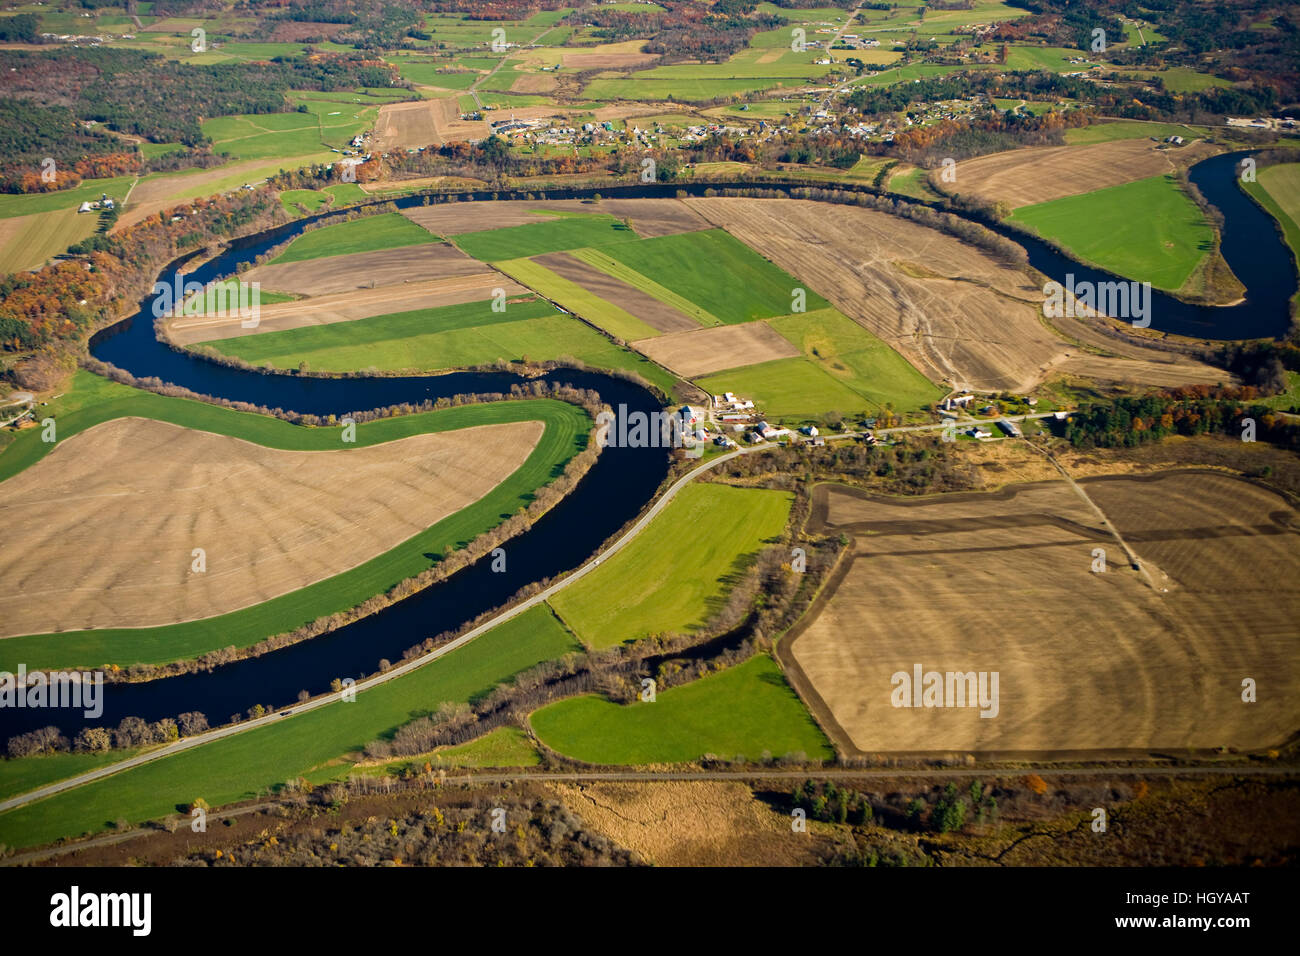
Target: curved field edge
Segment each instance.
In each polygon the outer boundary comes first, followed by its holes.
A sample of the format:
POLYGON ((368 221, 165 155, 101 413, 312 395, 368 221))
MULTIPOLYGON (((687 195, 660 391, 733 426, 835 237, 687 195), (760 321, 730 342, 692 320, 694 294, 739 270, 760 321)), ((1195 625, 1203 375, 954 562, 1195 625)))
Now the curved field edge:
MULTIPOLYGON (((135 390, 79 371, 76 386, 88 385, 100 397, 56 418, 60 440, 108 420, 131 416, 154 419, 286 450, 319 450, 369 446, 425 433, 516 421, 541 420, 546 430, 523 466, 481 499, 386 552, 350 570, 258 605, 210 618, 150 628, 113 628, 12 637, 0 641, 0 670, 14 670, 20 661, 30 669, 164 663, 187 659, 230 646, 245 648, 271 635, 291 631, 321 617, 351 608, 436 564, 426 556, 460 548, 530 502, 534 491, 562 473, 566 462, 585 448, 591 420, 581 408, 553 399, 515 400, 457 407, 357 424, 355 444, 343 446, 336 428, 310 428, 251 413, 135 390)), ((39 461, 53 446, 39 441, 39 429, 29 429, 0 456, 0 481, 39 461)))
POLYGON ((1153 287, 1174 293, 1182 289, 1214 248, 1216 230, 1171 174, 1163 174, 1015 209, 1006 221, 1060 245, 1083 264, 1092 265, 1136 281, 1150 281, 1153 287))
MULTIPOLYGON (((1300 179, 1300 164, 1289 163, 1278 166, 1272 166, 1259 170, 1258 178, 1267 176, 1274 183, 1271 190, 1268 182, 1260 178, 1253 182, 1244 183, 1238 178, 1238 183, 1244 191, 1275 219, 1299 271, 1300 269, 1300 222, 1284 208, 1279 198, 1289 184, 1283 181, 1300 179)), ((1293 309, 1300 303, 1300 290, 1292 297, 1293 309)))
MULTIPOLYGON (((468 644, 401 677, 368 689, 350 702, 342 701, 147 763, 0 814, 0 843, 18 849, 107 829, 120 819, 135 824, 184 811, 197 797, 217 806, 252 798, 301 775, 318 781, 346 776, 351 764, 339 757, 362 749, 367 742, 393 733, 400 725, 435 711, 442 702, 470 703, 529 668, 580 649, 571 634, 544 607, 536 607, 502 624, 468 644)), ((0 780, 7 776, 7 762, 0 764, 0 780)))
POLYGON ((655 701, 620 705, 596 694, 574 697, 545 706, 530 714, 529 725, 542 743, 558 753, 590 764, 635 765, 690 762, 708 756, 755 760, 765 753, 775 756, 802 754, 806 759, 828 760, 834 757, 828 741, 770 656, 760 653, 740 664, 659 693, 655 701))

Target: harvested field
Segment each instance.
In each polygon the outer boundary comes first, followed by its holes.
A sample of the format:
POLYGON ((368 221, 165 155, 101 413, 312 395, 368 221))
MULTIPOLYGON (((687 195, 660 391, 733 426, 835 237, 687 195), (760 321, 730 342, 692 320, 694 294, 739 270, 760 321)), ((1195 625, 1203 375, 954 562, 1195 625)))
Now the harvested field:
POLYGON ((575 200, 535 201, 515 200, 475 203, 454 203, 415 207, 401 211, 410 219, 436 235, 447 236, 547 221, 546 211, 566 213, 604 214, 630 220, 633 230, 641 237, 648 238, 706 229, 711 225, 684 202, 674 199, 603 199, 594 203, 575 200))
POLYGON ((0 559, 0 573, 9 585, 0 599, 0 632, 5 636, 110 626, 145 627, 204 618, 260 603, 340 573, 385 552, 483 496, 522 465, 544 431, 540 421, 500 424, 416 436, 370 447, 320 452, 290 452, 151 420, 130 418, 112 420, 66 439, 44 459, 0 485, 0 518, 6 528, 6 547, 0 559), (191 572, 194 548, 206 550, 206 573, 191 572))
POLYGON ((460 114, 455 96, 443 99, 425 100, 417 102, 388 104, 380 108, 374 130, 374 140, 378 151, 443 144, 444 140, 440 131, 453 122, 459 122, 460 114))
POLYGON ((1083 321, 1057 322, 1070 338, 1080 339, 1093 348, 1079 346, 1045 325, 1041 315, 1042 289, 1022 271, 1001 264, 978 249, 939 231, 872 210, 795 200, 711 198, 684 201, 715 225, 721 226, 829 299, 838 309, 901 353, 928 379, 961 389, 1026 391, 1048 378, 1082 374, 1104 381, 1168 385, 1222 381, 1225 373, 1181 356, 1112 339, 1083 321))
POLYGON ((816 823, 805 833, 793 833, 789 818, 756 798, 749 788, 740 782, 688 782, 643 784, 606 783, 583 785, 552 785, 559 798, 589 826, 661 866, 775 866, 814 865, 835 843, 816 823))
POLYGON ((243 274, 241 278, 247 282, 257 281, 267 290, 308 295, 321 295, 402 283, 414 279, 430 279, 472 275, 487 272, 487 267, 447 243, 430 243, 260 266, 243 274))
POLYGON ((1002 491, 909 500, 883 498, 836 486, 820 486, 814 497, 814 524, 854 535, 848 562, 783 648, 797 684, 836 739, 851 752, 1036 753, 1170 751, 1227 747, 1254 749, 1280 745, 1300 725, 1300 640, 1294 623, 1300 613, 1300 518, 1281 496, 1255 483, 1216 473, 1182 470, 1151 475, 1083 479, 1080 484, 1136 553, 1161 590, 1146 586, 1097 517, 1063 481, 1010 486, 1002 491), (999 672, 997 716, 981 719, 979 707, 893 707, 891 676, 920 664, 925 672, 999 672), (1244 677, 1258 681, 1259 703, 1242 703, 1244 677), (1110 562, 1104 574, 1092 572, 1093 548, 1104 548, 1110 562))
POLYGON ((563 66, 581 71, 594 70, 631 70, 657 62, 659 58, 656 54, 633 52, 621 53, 565 53, 562 59, 563 66))
POLYGON ((589 292, 606 301, 617 304, 626 311, 661 332, 678 332, 700 328, 697 322, 676 309, 565 253, 561 252, 542 255, 534 258, 536 262, 558 275, 581 286, 589 292))
POLYGON ((345 29, 343 25, 336 23, 301 21, 292 22, 288 21, 278 21, 275 25, 270 38, 271 42, 303 42, 323 37, 329 39, 345 29))
POLYGON ((179 346, 257 334, 354 320, 489 299, 497 288, 504 289, 508 297, 525 294, 527 290, 502 274, 491 270, 472 275, 382 287, 374 290, 347 292, 261 307, 257 328, 242 328, 239 317, 185 317, 167 320, 168 339, 179 346))
POLYGON ((510 88, 512 92, 528 94, 543 94, 553 92, 558 85, 556 76, 551 73, 521 73, 514 80, 510 88))
POLYGON ((632 343, 633 347, 657 363, 685 378, 693 378, 725 370, 783 358, 796 357, 801 354, 790 342, 762 321, 675 333, 632 343))
POLYGON ((974 195, 991 202, 1004 201, 1015 207, 1040 203, 1171 172, 1196 162, 1217 151, 1201 141, 1178 149, 1160 149, 1149 138, 1112 141, 1081 146, 1039 147, 1012 150, 961 161, 956 168, 956 182, 949 184, 940 181, 937 172, 930 174, 930 183, 940 191, 974 195))

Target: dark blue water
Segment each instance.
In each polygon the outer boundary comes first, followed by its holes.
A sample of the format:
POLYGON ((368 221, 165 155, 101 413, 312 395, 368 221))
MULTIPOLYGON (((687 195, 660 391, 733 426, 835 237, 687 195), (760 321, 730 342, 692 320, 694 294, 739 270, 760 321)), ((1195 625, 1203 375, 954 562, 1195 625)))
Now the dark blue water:
MULTIPOLYGON (((99 721, 85 721, 79 712, 12 710, 0 711, 0 739, 53 722, 69 735, 90 723, 115 725, 128 714, 153 720, 191 710, 203 711, 215 725, 257 703, 284 706, 294 701, 299 691, 322 692, 334 678, 372 673, 381 657, 396 661, 407 647, 451 629, 500 604, 525 584, 576 568, 647 502, 667 472, 667 461, 661 449, 606 449, 579 487, 528 531, 507 544, 507 574, 492 573, 486 560, 377 614, 323 636, 256 658, 227 665, 210 672, 105 688, 105 712, 99 721)), ((424 377, 330 379, 255 373, 216 365, 166 346, 154 337, 152 313, 145 304, 138 314, 92 339, 92 354, 140 377, 156 377, 202 394, 304 413, 337 415, 462 393, 506 391, 521 378, 501 373, 460 373, 424 377)), ((1289 326, 1287 304, 1298 282, 1294 265, 1270 218, 1242 193, 1236 181, 1238 154, 1210 158, 1192 169, 1192 180, 1225 215, 1221 251, 1248 291, 1245 301, 1231 308, 1193 306, 1153 291, 1152 328, 1218 340, 1280 335, 1289 326)), ((237 266, 301 231, 307 223, 340 215, 325 214, 233 242, 225 252, 184 276, 202 283, 236 273, 237 266)), ((557 370, 543 379, 597 390, 610 405, 650 411, 660 408, 657 397, 629 382, 593 372, 557 370)), ((1031 265, 1060 282, 1071 272, 1077 281, 1112 281, 1115 276, 1080 264, 1042 242, 991 222, 983 223, 1026 247, 1031 265)), ((731 184, 658 184, 600 188, 601 195, 635 198, 669 197, 683 190, 695 196, 718 186, 777 188, 781 183, 737 183, 731 184)), ((548 198, 586 198, 598 190, 547 191, 548 198)), ((403 209, 423 202, 418 196, 397 201, 403 209)), ((465 197, 489 202, 494 195, 482 191, 465 197)), ((171 283, 175 266, 159 278, 171 283)))

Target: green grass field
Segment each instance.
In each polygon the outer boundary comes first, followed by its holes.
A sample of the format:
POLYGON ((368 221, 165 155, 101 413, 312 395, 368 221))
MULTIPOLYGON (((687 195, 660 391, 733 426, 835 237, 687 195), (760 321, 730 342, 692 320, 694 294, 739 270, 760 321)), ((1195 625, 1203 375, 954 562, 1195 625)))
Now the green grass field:
POLYGON ((636 234, 620 220, 611 215, 582 215, 550 216, 542 221, 522 225, 460 234, 452 237, 452 242, 466 254, 485 262, 529 258, 547 253, 591 246, 601 246, 638 240, 636 234))
MULTIPOLYGON (((104 829, 120 817, 131 823, 160 818, 201 797, 214 806, 249 798, 288 779, 318 771, 329 761, 352 752, 417 717, 431 713, 443 702, 472 702, 536 663, 558 658, 575 649, 572 637, 544 608, 535 608, 496 628, 466 646, 411 673, 358 695, 353 702, 340 702, 139 767, 0 815, 0 842, 19 848, 104 829)), ((346 772, 346 766, 327 768, 332 776, 346 772)))
POLYGON ((1092 124, 1088 126, 1070 129, 1065 132, 1066 143, 1070 145, 1083 145, 1127 139, 1152 138, 1163 140, 1173 135, 1178 135, 1188 140, 1205 136, 1203 131, 1179 124, 1123 120, 1092 124))
POLYGON ((88 772, 129 757, 139 752, 135 747, 122 750, 96 753, 83 752, 60 753, 17 759, 0 760, 0 799, 4 799, 36 789, 57 781, 88 772))
POLYGON ((319 190, 303 189, 281 191, 280 196, 281 202, 286 211, 294 215, 301 215, 298 205, 305 207, 308 213, 315 213, 324 208, 340 207, 367 198, 366 192, 358 185, 350 183, 342 183, 319 190))
POLYGON ((358 134, 374 126, 378 106, 359 106, 328 101, 302 99, 308 112, 295 112, 225 116, 204 120, 201 124, 202 131, 212 139, 214 152, 243 160, 287 157, 318 152, 324 149, 344 147, 358 134))
POLYGON ((821 369, 868 400, 874 407, 889 404, 897 411, 913 410, 941 399, 944 391, 929 381, 897 352, 865 329, 833 308, 771 320, 767 323, 799 349, 821 369))
POLYGON ((805 285, 720 228, 640 240, 636 242, 606 247, 601 251, 643 276, 702 308, 725 323, 730 324, 787 314, 792 311, 793 289, 806 289, 806 310, 812 311, 828 307, 828 303, 805 285))
POLYGON ((65 252, 70 245, 81 241, 95 232, 99 223, 98 212, 78 213, 76 205, 67 208, 23 217, 14 217, 6 224, 5 239, 0 247, 0 275, 38 269, 52 258, 65 252))
POLYGON ((593 764, 632 765, 689 762, 707 755, 759 759, 765 752, 774 757, 800 753, 813 760, 830 760, 834 755, 826 739, 770 657, 759 654, 744 663, 657 694, 657 700, 622 706, 596 695, 571 698, 541 708, 528 718, 540 741, 562 754, 593 764))
POLYGON ((634 341, 659 335, 659 331, 626 311, 529 259, 519 259, 492 263, 498 270, 610 334, 624 341, 634 341))
POLYGON ((1177 290, 1186 282, 1214 242, 1214 231, 1192 200, 1182 193, 1172 176, 1163 175, 1016 209, 1008 220, 1028 227, 1046 237, 1057 241, 1081 258, 1118 274, 1168 290, 1177 290))
MULTIPOLYGON (((30 668, 117 665, 185 659, 226 646, 245 647, 273 634, 289 631, 321 616, 348 609, 437 563, 427 555, 440 555, 449 546, 455 549, 530 502, 533 491, 562 472, 565 462, 585 447, 591 419, 578 407, 552 400, 513 401, 460 407, 381 420, 356 426, 356 443, 343 446, 337 428, 296 426, 281 420, 129 388, 79 371, 70 392, 46 410, 56 421, 60 441, 101 422, 128 416, 150 418, 287 450, 318 450, 363 447, 413 435, 502 422, 540 419, 547 425, 542 438, 522 467, 478 501, 392 549, 348 571, 249 608, 206 619, 154 628, 106 629, 13 637, 0 642, 0 669, 14 670, 20 661, 30 668)), ((41 441, 38 428, 19 433, 0 454, 0 481, 30 466, 56 446, 41 441)))
POLYGON ((365 768, 368 774, 389 774, 402 771, 410 765, 422 770, 426 762, 433 767, 508 768, 537 766, 541 761, 540 755, 530 738, 516 726, 502 726, 476 739, 460 745, 442 748, 424 757, 398 759, 375 768, 365 768))
MULTIPOLYGON (((113 178, 84 180, 81 184, 74 188, 48 193, 20 194, 0 194, 0 219, 68 209, 76 210, 82 201, 97 201, 105 193, 120 204, 131 188, 133 177, 124 176, 113 178)), ((91 214, 82 214, 83 218, 95 219, 91 214)))
POLYGON ((397 212, 374 215, 308 231, 292 241, 284 251, 270 263, 276 264, 439 242, 439 238, 397 212))
POLYGON ((734 580, 765 542, 780 535, 788 516, 792 496, 785 492, 737 488, 714 484, 689 484, 633 542, 578 583, 553 597, 550 604, 580 639, 594 647, 607 647, 663 632, 689 632, 701 626, 724 599, 734 580))
POLYGON ((575 258, 637 289, 693 318, 703 326, 714 326, 723 324, 721 320, 689 299, 650 279, 599 249, 575 249, 570 254, 575 258))
POLYGON ((874 409, 874 403, 827 372, 807 358, 793 357, 764 362, 714 374, 696 380, 696 384, 711 394, 721 394, 728 390, 752 398, 770 421, 788 422, 819 421, 830 411, 849 416, 874 409))
POLYGON ((671 387, 672 378, 640 355, 620 347, 579 320, 558 311, 542 299, 509 304, 505 312, 493 313, 490 300, 213 341, 205 344, 226 355, 238 356, 253 364, 268 362, 280 368, 295 368, 304 360, 313 371, 395 370, 437 371, 489 364, 501 359, 543 361, 572 357, 594 367, 634 371, 664 387, 671 387))

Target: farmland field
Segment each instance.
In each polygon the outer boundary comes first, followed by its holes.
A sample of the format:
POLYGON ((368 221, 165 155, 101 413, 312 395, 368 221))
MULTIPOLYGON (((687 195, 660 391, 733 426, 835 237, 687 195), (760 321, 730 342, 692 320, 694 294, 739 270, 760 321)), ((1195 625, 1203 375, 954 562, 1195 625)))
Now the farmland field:
POLYGON ((713 394, 731 391, 751 398, 769 419, 786 422, 820 421, 824 415, 834 412, 845 416, 878 410, 875 404, 806 358, 799 357, 775 360, 733 369, 701 378, 696 384, 713 394))
POLYGON ((304 362, 317 371, 353 371, 365 369, 433 371, 487 365, 499 359, 545 361, 565 357, 576 358, 594 367, 633 370, 653 380, 663 375, 642 358, 619 347, 578 320, 559 312, 544 300, 508 303, 505 312, 493 312, 489 300, 224 340, 214 345, 224 354, 236 356, 255 364, 269 363, 275 367, 293 368, 304 362))
POLYGON ((271 261, 271 265, 439 242, 438 238, 397 213, 383 213, 309 231, 294 239, 284 251, 271 261))
POLYGON ((98 213, 78 213, 76 205, 70 205, 64 209, 31 215, 0 218, 0 275, 39 268, 52 258, 65 252, 70 245, 81 241, 95 232, 99 221, 98 213))
POLYGON ((519 259, 495 263, 496 268, 521 284, 535 291, 608 333, 624 341, 633 341, 658 335, 658 330, 650 324, 574 282, 561 276, 534 260, 519 259))
MULTIPOLYGON (((22 660, 32 666, 60 667, 84 664, 158 662, 192 657, 218 647, 250 645, 270 634, 291 630, 318 617, 353 606, 432 565, 429 554, 441 554, 445 546, 461 547, 475 535, 499 522, 499 515, 527 505, 535 489, 548 481, 555 467, 585 447, 589 418, 578 409, 565 403, 545 400, 466 406, 356 425, 356 449, 430 432, 517 421, 542 420, 547 429, 525 463, 485 497, 389 551, 345 573, 243 610, 188 623, 155 628, 113 629, 15 637, 0 642, 0 670, 22 660)), ((268 417, 131 389, 79 371, 72 389, 49 408, 63 441, 104 422, 126 417, 151 419, 287 451, 324 451, 338 448, 339 432, 336 428, 305 429, 268 417)), ((34 429, 18 434, 0 454, 0 482, 42 461, 52 450, 34 429)))
POLYGON ((544 430, 542 422, 516 422, 417 436, 353 451, 341 443, 332 451, 284 451, 165 423, 126 418, 107 422, 66 439, 36 465, 0 485, 0 510, 12 548, 0 562, 0 575, 20 586, 0 597, 0 636, 109 627, 151 627, 201 619, 259 604, 359 566, 391 550, 480 499, 524 464, 544 430), (214 495, 214 489, 246 482, 257 494, 214 495), (204 573, 193 573, 191 548, 205 551, 204 573))
POLYGON ((306 774, 330 760, 356 750, 443 702, 471 702, 523 670, 574 650, 573 639, 546 609, 537 607, 497 627, 470 644, 405 676, 358 695, 355 701, 333 705, 130 770, 0 815, 0 841, 19 848, 106 827, 108 810, 132 822, 163 817, 201 796, 214 806, 250 797, 267 787, 279 785, 289 776, 306 774))
POLYGON ((527 258, 548 253, 589 246, 598 246, 635 240, 637 235, 619 220, 611 216, 599 215, 565 214, 551 216, 547 221, 454 235, 453 242, 466 254, 486 262, 527 258))
MULTIPOLYGON (((791 313, 794 289, 804 287, 800 282, 721 229, 714 229, 643 240, 638 242, 605 247, 601 251, 648 279, 697 304, 725 323, 737 323, 791 313)), ((811 289, 806 289, 806 307, 809 311, 827 307, 827 302, 811 289)))
POLYGON ((593 764, 647 764, 688 762, 707 755, 756 759, 766 752, 776 757, 795 752, 817 761, 833 756, 826 741, 770 657, 760 654, 741 664, 690 683, 659 692, 655 701, 622 706, 596 696, 573 697, 535 711, 528 720, 543 743, 567 756, 593 764))
POLYGON ((785 492, 736 488, 712 484, 694 484, 685 488, 636 540, 578 583, 550 599, 552 607, 581 640, 593 647, 609 647, 661 632, 685 632, 698 628, 723 599, 733 579, 764 543, 782 533, 792 498, 785 492), (679 574, 676 570, 690 567, 690 575, 679 574))
POLYGON ((966 195, 973 194, 991 202, 1004 201, 1014 208, 1096 191, 1105 188, 1172 172, 1177 164, 1182 165, 1204 158, 1210 150, 1201 144, 1175 149, 1162 149, 1147 139, 1122 139, 1075 146, 1029 148, 991 154, 959 163, 955 168, 956 183, 944 184, 931 174, 930 183, 942 191, 966 195))
POLYGON ((999 492, 948 495, 911 500, 877 497, 826 484, 817 489, 813 513, 820 528, 854 535, 853 561, 828 595, 791 633, 786 650, 815 689, 814 713, 832 714, 837 738, 856 751, 1038 752, 1258 748, 1276 745, 1295 732, 1299 675, 1294 619, 1300 610, 1296 511, 1274 492, 1241 479, 1202 471, 1166 471, 1140 477, 1084 478, 1080 485, 1135 550, 1154 587, 1129 567, 1109 531, 1061 480, 1015 485, 999 492), (999 713, 985 720, 975 708, 891 707, 891 676, 919 665, 926 671, 999 672, 999 713), (1240 688, 1246 675, 1273 689, 1268 703, 1243 707, 1240 688), (1103 573, 1094 570, 1098 547, 1110 558, 1103 573))
POLYGON ((1182 193, 1172 176, 1160 175, 1079 195, 1021 207, 1009 219, 1063 245, 1080 258, 1127 277, 1148 281, 1158 288, 1176 290, 1186 282, 1213 242, 1214 231, 1195 204, 1182 193))

